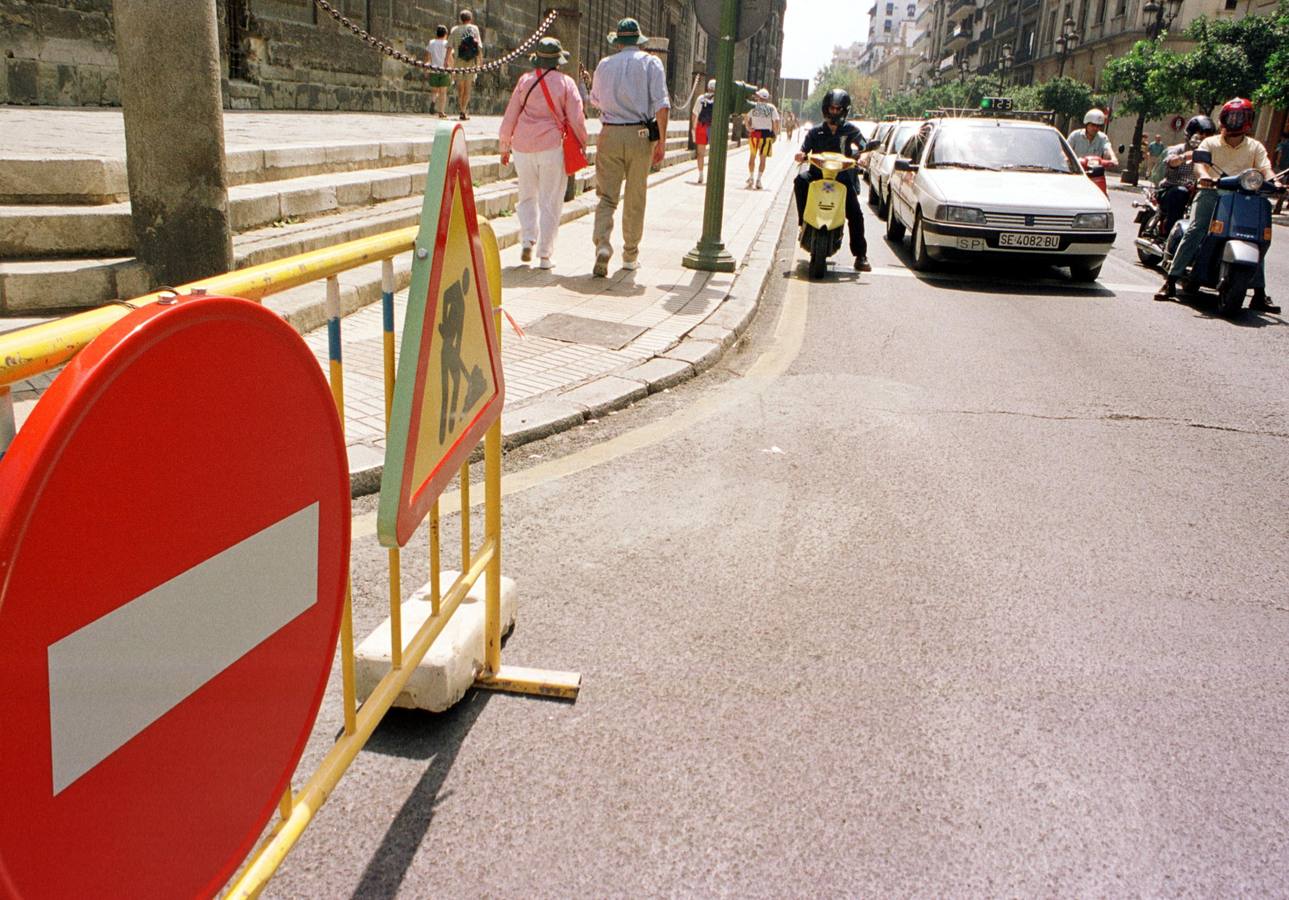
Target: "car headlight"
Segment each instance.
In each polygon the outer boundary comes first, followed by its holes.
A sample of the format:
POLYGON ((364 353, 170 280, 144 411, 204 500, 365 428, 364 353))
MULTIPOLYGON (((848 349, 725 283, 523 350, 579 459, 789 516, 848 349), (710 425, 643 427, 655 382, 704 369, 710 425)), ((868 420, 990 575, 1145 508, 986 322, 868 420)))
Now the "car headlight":
POLYGON ((1249 192, 1256 192, 1261 189, 1265 181, 1263 174, 1259 171, 1254 169, 1248 169, 1239 175, 1239 184, 1242 189, 1249 192))
POLYGON ((1113 227, 1113 214, 1108 212, 1100 213, 1084 213, 1074 216, 1073 225, 1074 229, 1094 229, 1107 230, 1113 227))
POLYGON ((977 208, 949 205, 939 207, 939 218, 943 221, 970 224, 984 224, 986 220, 984 211, 977 208))

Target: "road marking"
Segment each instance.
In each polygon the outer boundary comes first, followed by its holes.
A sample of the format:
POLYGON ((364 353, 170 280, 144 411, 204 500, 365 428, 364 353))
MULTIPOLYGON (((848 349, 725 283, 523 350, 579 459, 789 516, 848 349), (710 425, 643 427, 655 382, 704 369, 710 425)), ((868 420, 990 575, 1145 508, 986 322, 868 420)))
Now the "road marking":
MULTIPOLYGON (((508 496, 588 469, 660 442, 690 428, 731 404, 764 390, 787 370, 800 352, 804 340, 810 285, 802 279, 794 278, 789 281, 770 345, 751 365, 741 378, 718 387, 682 410, 596 445, 503 477, 501 494, 508 496)), ((354 518, 352 526, 354 540, 375 535, 376 514, 372 512, 354 518)), ((449 515, 460 511, 460 493, 452 490, 440 497, 440 515, 449 515)), ((483 505, 482 492, 474 492, 472 506, 483 505)), ((793 268, 800 253, 796 253, 792 261, 793 268)))
POLYGON ((319 506, 315 501, 48 646, 51 754, 53 790, 55 796, 242 657, 317 602, 319 506))

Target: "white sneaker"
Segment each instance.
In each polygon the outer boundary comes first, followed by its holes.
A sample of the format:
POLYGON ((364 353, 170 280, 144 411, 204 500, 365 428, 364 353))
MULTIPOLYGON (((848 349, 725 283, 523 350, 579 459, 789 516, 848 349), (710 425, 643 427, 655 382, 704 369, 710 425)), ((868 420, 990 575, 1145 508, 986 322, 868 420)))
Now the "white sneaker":
POLYGON ((762 183, 760 178, 758 178, 755 183, 755 190, 762 190, 762 183))
POLYGON ((753 188, 754 180, 752 176, 748 176, 745 187, 749 189, 753 188))
POLYGON ((624 260, 621 267, 623 270, 630 271, 638 270, 640 268, 640 264, 638 260, 624 260))
POLYGON ((698 178, 696 183, 700 185, 704 184, 704 180, 703 176, 700 175, 698 178))
POLYGON ((538 268, 548 270, 553 268, 553 264, 551 258, 547 257, 540 258, 538 268))

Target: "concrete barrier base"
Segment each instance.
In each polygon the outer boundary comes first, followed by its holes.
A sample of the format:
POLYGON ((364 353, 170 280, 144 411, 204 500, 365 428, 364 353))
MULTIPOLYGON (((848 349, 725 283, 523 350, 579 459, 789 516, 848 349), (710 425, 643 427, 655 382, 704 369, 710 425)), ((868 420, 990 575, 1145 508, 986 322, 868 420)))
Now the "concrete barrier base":
MULTIPOLYGON (((434 642, 394 703, 397 707, 421 709, 434 712, 444 711, 461 699, 482 670, 484 656, 485 576, 481 576, 434 642)), ((360 700, 365 699, 391 668, 390 622, 388 618, 357 647, 355 665, 356 692, 360 700)), ((401 604, 401 627, 404 646, 430 616, 429 582, 401 604)), ((501 629, 504 636, 514 627, 518 605, 517 587, 512 579, 503 577, 501 591, 501 629)), ((457 571, 444 571, 440 576, 441 590, 446 591, 457 577, 457 571)))

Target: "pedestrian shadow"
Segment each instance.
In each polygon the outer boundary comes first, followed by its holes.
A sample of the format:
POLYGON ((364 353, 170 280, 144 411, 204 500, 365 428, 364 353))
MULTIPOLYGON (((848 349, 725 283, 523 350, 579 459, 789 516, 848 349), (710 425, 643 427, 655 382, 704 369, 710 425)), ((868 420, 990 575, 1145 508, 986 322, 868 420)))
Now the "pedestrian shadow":
POLYGON ((636 283, 635 278, 636 272, 620 269, 615 272, 611 272, 607 278, 600 278, 589 275, 554 276, 553 283, 567 291, 584 295, 637 296, 645 292, 646 286, 636 283))
POLYGON ((468 734, 493 696, 491 692, 472 689, 459 703, 441 714, 431 715, 422 711, 390 708, 364 748, 364 752, 428 761, 428 766, 387 829, 380 845, 370 859, 352 898, 387 900, 396 896, 432 823, 436 806, 449 795, 440 791, 468 734))
POLYGON ((705 284, 711 273, 695 271, 690 274, 687 282, 675 282, 668 288, 663 300, 663 309, 669 314, 675 315, 683 312, 697 300, 707 301, 725 294, 727 290, 698 285, 705 284))

